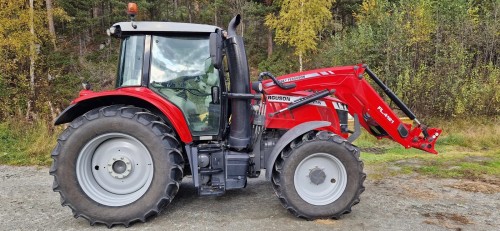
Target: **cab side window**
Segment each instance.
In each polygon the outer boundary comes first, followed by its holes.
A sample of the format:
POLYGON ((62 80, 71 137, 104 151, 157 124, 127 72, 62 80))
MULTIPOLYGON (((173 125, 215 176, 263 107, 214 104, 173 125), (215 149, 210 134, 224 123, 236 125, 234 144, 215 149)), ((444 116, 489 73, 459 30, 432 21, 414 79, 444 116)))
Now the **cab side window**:
POLYGON ((119 72, 119 76, 117 84, 117 87, 132 86, 140 86, 141 82, 144 48, 145 40, 145 36, 131 36, 124 39, 121 46, 121 54, 119 72))

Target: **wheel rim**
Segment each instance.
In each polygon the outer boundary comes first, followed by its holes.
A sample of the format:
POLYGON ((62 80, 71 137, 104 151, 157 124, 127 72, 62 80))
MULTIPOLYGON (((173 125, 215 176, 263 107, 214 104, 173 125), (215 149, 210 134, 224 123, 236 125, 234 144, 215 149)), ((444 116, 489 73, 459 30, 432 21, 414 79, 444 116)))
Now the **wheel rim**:
POLYGON ((337 200, 342 195, 345 190, 347 182, 347 173, 345 168, 341 161, 333 155, 325 153, 316 153, 307 157, 300 162, 295 171, 294 178, 294 183, 296 191, 303 200, 314 205, 327 205, 337 200))
POLYGON ((107 133, 99 136, 88 142, 80 152, 76 164, 76 170, 78 182, 85 193, 93 200, 101 204, 109 206, 121 206, 129 204, 140 198, 147 190, 152 183, 154 169, 151 155, 146 147, 139 141, 135 138, 129 135, 121 133, 107 133))

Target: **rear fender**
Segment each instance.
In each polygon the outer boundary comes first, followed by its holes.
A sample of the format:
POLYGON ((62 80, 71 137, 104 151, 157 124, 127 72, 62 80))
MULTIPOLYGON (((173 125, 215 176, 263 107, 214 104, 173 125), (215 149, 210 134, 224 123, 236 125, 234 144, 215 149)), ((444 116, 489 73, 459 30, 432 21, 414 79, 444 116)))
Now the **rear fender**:
POLYGON ((187 143, 192 142, 192 136, 182 111, 177 107, 157 94, 146 88, 126 88, 116 90, 103 92, 91 92, 89 91, 84 94, 80 93, 81 97, 74 100, 71 105, 64 110, 56 119, 54 123, 56 125, 67 123, 72 121, 76 118, 91 110, 99 107, 117 104, 133 105, 139 107, 144 108, 159 116, 171 125, 172 125, 182 142, 187 143))
POLYGON ((326 127, 331 125, 331 122, 325 121, 313 121, 309 122, 306 122, 298 125, 287 131, 278 141, 275 145, 271 153, 266 161, 266 180, 271 180, 271 175, 274 164, 278 156, 285 147, 292 141, 298 137, 308 132, 322 127, 326 127))

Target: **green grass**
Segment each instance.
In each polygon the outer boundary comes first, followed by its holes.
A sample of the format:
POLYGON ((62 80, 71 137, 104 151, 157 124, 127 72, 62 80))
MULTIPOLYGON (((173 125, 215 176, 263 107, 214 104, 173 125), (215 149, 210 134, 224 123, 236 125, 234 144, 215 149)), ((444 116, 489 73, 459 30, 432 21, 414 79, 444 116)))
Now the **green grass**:
POLYGON ((400 149, 395 152, 391 151, 381 154, 362 153, 362 159, 368 167, 375 168, 375 174, 380 175, 391 176, 397 174, 419 173, 430 176, 448 178, 455 178, 480 179, 489 177, 500 177, 500 151, 486 151, 486 152, 472 151, 474 152, 449 149, 438 155, 422 153, 418 154, 402 154, 400 149))
POLYGON ((0 122, 0 164, 24 166, 26 165, 49 166, 51 162, 50 153, 56 142, 58 130, 52 131, 46 123, 42 122, 27 122, 22 119, 18 120, 11 120, 0 122))
POLYGON ((500 175, 500 126, 498 118, 493 119, 478 121, 472 124, 467 121, 444 122, 436 127, 443 127, 443 133, 436 143, 436 150, 440 153, 437 155, 430 154, 416 149, 406 149, 393 142, 382 141, 378 141, 365 132, 355 144, 363 149, 368 149, 374 147, 381 147, 384 153, 375 154, 366 152, 362 153, 361 157, 370 171, 371 177, 376 179, 399 174, 406 174, 417 173, 434 177, 450 178, 483 179, 488 179, 490 178, 499 179, 500 175))

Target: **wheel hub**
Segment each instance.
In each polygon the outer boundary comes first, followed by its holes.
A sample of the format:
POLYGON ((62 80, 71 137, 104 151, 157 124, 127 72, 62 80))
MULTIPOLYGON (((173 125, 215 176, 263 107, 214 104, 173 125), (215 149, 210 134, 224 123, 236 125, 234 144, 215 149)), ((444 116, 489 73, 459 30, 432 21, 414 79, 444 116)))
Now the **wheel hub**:
POLYGON ((294 183, 295 189, 299 196, 305 201, 313 205, 327 205, 337 200, 343 193, 346 188, 347 182, 347 172, 342 162, 332 154, 319 152, 310 155, 303 159, 298 165, 295 170, 294 179, 294 183))
POLYGON ((121 179, 126 177, 130 174, 132 170, 132 166, 131 161, 127 158, 122 156, 118 158, 116 157, 111 158, 108 163, 108 168, 107 168, 110 175, 115 178, 121 179))
POLYGON ((321 184, 325 181, 326 177, 326 175, 324 171, 318 167, 316 166, 315 168, 311 169, 309 174, 309 178, 313 184, 317 185, 321 184))
POLYGON ((121 206, 132 203, 138 199, 148 190, 153 178, 154 169, 151 155, 147 148, 137 139, 129 135, 121 133, 106 133, 91 140, 84 146, 80 152, 76 165, 78 182, 86 195, 98 203, 109 206, 121 206))

